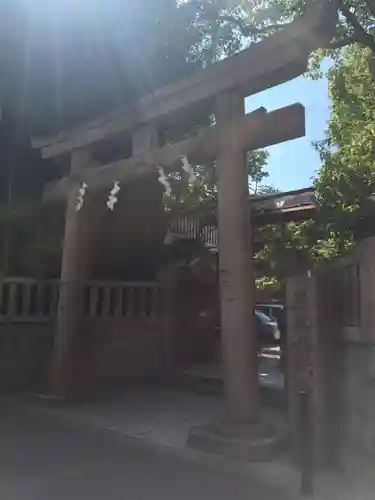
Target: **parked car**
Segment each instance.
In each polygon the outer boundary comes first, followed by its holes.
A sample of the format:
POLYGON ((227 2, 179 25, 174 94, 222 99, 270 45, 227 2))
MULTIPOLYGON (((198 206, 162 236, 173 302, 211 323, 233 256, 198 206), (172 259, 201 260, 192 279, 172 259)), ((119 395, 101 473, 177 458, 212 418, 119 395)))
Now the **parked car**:
MULTIPOLYGON (((280 339, 281 335, 278 323, 274 318, 271 318, 258 309, 254 310, 253 318, 254 316, 254 324, 258 340, 261 346, 268 345, 277 345, 280 343, 280 339)), ((220 321, 217 315, 216 320, 216 325, 217 339, 220 340, 220 321)))
POLYGON ((264 303, 260 303, 256 304, 256 309, 262 312, 272 319, 279 321, 281 318, 285 313, 284 306, 282 303, 275 301, 269 301, 271 302, 264 303))
POLYGON ((257 309, 254 312, 255 326, 257 330, 259 341, 261 345, 274 345, 279 343, 281 335, 277 320, 268 316, 261 311, 257 309))

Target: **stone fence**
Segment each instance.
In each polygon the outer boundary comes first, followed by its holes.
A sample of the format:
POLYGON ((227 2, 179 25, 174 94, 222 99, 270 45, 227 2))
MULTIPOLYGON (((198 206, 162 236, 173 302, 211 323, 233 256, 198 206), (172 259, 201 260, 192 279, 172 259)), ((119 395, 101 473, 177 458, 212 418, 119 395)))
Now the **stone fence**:
POLYGON ((289 372, 289 401, 291 430, 298 427, 298 394, 300 390, 308 390, 310 395, 310 408, 313 420, 315 455, 318 461, 345 460, 349 449, 367 453, 375 453, 375 237, 364 240, 354 254, 330 266, 324 266, 290 278, 287 282, 287 305, 289 372))
MULTIPOLYGON (((167 340, 166 315, 161 283, 129 282, 105 282, 91 281, 84 285, 83 294, 82 326, 77 348, 78 358, 81 364, 80 373, 90 383, 120 382, 130 377, 150 377, 159 373, 166 364, 168 338, 167 340)), ((56 281, 40 281, 24 278, 7 278, 0 281, 0 389, 10 389, 36 387, 45 384, 48 374, 54 339, 59 290, 63 285, 56 281)))

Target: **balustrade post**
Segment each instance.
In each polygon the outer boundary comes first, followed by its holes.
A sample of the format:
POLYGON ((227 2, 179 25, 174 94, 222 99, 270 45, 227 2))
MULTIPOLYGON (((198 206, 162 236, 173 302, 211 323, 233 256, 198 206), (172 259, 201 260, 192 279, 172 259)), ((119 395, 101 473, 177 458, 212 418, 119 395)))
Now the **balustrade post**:
POLYGON ((176 321, 175 321, 176 299, 175 301, 176 293, 176 282, 177 270, 175 266, 171 265, 161 269, 158 278, 161 285, 161 307, 163 326, 164 360, 165 371, 167 372, 172 368, 174 363, 173 342, 175 335, 176 321))

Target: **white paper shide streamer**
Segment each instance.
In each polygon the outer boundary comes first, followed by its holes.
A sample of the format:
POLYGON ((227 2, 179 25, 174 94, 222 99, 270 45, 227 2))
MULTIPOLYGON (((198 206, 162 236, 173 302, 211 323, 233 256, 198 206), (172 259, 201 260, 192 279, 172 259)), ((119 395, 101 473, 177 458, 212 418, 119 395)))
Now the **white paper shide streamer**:
POLYGON ((110 192, 110 194, 106 204, 109 209, 113 211, 114 209, 115 204, 118 202, 117 194, 119 193, 121 189, 119 185, 119 181, 115 181, 114 184, 114 186, 110 192))
POLYGON ((158 181, 164 186, 166 195, 170 196, 172 191, 171 190, 170 182, 169 181, 162 167, 158 166, 157 168, 159 175, 158 181))
POLYGON ((84 182, 83 181, 78 191, 78 194, 76 202, 76 210, 77 212, 81 210, 83 206, 84 202, 84 199, 87 191, 88 185, 84 182))
POLYGON ((193 168, 190 164, 187 157, 185 156, 183 157, 182 158, 182 168, 188 175, 188 181, 190 184, 194 184, 195 183, 197 179, 195 174, 194 173, 193 168))

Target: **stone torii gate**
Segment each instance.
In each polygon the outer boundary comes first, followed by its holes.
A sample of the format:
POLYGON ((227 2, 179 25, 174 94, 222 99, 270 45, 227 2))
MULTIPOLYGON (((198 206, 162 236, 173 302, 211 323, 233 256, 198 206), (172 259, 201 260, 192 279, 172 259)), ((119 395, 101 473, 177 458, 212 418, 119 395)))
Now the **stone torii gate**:
MULTIPOLYGON (((248 196, 248 182, 245 152, 303 136, 305 132, 304 108, 297 104, 269 113, 263 108, 244 115, 244 97, 292 79, 305 71, 309 54, 330 38, 334 18, 327 4, 316 4, 306 15, 266 40, 252 46, 238 55, 214 65, 176 84, 172 84, 145 97, 126 109, 76 130, 62 133, 52 139, 33 141, 34 145, 40 148, 44 157, 49 158, 70 154, 70 176, 47 188, 44 200, 66 200, 66 214, 56 339, 54 353, 52 391, 59 393, 66 391, 70 371, 71 349, 80 328, 81 285, 87 280, 86 265, 95 215, 95 192, 112 185, 114 181, 126 182, 147 175, 156 175, 156 166, 161 165, 167 172, 176 169, 183 156, 188 156, 190 163, 216 159, 219 183, 218 206, 222 350, 223 354, 225 392, 229 422, 241 423, 241 441, 247 442, 260 435, 268 438, 260 428, 256 348, 252 325, 253 281, 251 232, 248 196), (158 146, 158 132, 163 125, 184 122, 187 113, 203 107, 216 115, 216 125, 205 130, 197 136, 172 145, 158 146), (108 138, 131 132, 133 157, 98 167, 92 153, 92 145, 108 138), (77 189, 83 180, 89 187, 83 210, 76 212, 77 189), (257 432, 248 431, 249 426, 257 432)), ((237 432, 229 423, 225 430, 221 427, 208 428, 204 431, 209 443, 222 441, 222 436, 237 439, 237 432)), ((202 436, 198 432, 193 439, 199 446, 202 436)))

